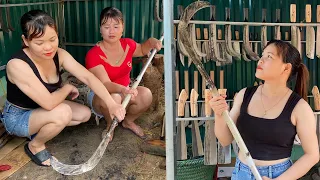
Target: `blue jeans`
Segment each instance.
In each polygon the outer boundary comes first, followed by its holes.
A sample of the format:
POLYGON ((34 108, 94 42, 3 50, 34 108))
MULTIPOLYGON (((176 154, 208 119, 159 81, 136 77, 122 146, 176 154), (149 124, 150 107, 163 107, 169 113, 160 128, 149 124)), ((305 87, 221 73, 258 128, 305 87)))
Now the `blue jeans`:
POLYGON ((92 102, 93 104, 93 99, 95 95, 95 94, 91 89, 87 96, 87 100, 90 107, 88 108, 90 108, 92 113, 98 118, 100 119, 105 116, 102 116, 104 115, 98 113, 94 111, 94 108, 92 102))
MULTIPOLYGON (((277 164, 269 166, 258 166, 257 168, 261 177, 265 176, 271 178, 271 179, 276 178, 279 176, 292 166, 293 163, 292 162, 289 158, 287 161, 277 164)), ((253 180, 255 179, 249 167, 243 163, 237 158, 235 166, 235 168, 233 171, 232 175, 231 180, 253 180)))
POLYGON ((34 138, 29 134, 29 119, 31 114, 33 110, 21 108, 17 106, 16 106, 8 101, 6 101, 5 104, 0 120, 1 120, 6 130, 9 134, 18 136, 22 137, 26 137, 30 139, 34 138))

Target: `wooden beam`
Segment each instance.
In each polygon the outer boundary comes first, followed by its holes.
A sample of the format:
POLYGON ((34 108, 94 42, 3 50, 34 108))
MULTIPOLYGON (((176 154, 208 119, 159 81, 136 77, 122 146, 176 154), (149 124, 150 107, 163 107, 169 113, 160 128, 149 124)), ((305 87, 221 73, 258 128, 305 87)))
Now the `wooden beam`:
POLYGON ((21 143, 19 147, 15 149, 2 159, 0 160, 0 164, 9 165, 12 167, 10 170, 6 171, 0 173, 0 180, 8 178, 10 176, 17 171, 31 160, 24 151, 24 145, 27 143, 21 143))

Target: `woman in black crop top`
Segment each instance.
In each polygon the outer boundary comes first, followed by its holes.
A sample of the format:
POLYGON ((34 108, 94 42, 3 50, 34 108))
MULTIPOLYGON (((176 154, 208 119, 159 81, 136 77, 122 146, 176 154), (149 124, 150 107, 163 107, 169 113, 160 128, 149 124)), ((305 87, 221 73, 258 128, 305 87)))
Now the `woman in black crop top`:
POLYGON ((125 109, 114 101, 105 87, 96 77, 82 66, 66 51, 58 47, 58 37, 55 22, 48 14, 40 10, 32 10, 23 15, 21 19, 22 37, 24 44, 23 49, 16 53, 9 61, 6 66, 7 76, 7 100, 1 120, 9 133, 19 136, 28 137, 32 140, 25 146, 25 151, 36 164, 46 166, 50 166, 50 153, 46 150, 45 143, 57 135, 67 126, 73 126, 88 121, 91 115, 90 109, 85 106, 65 99, 68 95, 73 99, 79 95, 77 88, 69 84, 61 85, 60 69, 64 68, 80 80, 86 84, 105 102, 112 114, 122 121, 125 115, 125 109))
MULTIPOLYGON (((309 73, 306 67, 302 62, 298 50, 289 43, 279 40, 271 40, 264 49, 261 59, 257 62, 256 77, 265 81, 263 85, 242 89, 235 98, 233 107, 230 112, 230 116, 234 121, 248 149, 252 156, 260 174, 264 179, 291 180, 300 178, 308 172, 319 160, 319 149, 316 134, 316 122, 312 110, 307 102, 307 90, 309 77, 309 73), (290 157, 294 140, 296 133, 300 139, 305 154, 293 164, 290 157), (286 85, 294 79, 296 84, 293 91, 286 85)), ((212 97, 210 102, 211 106, 215 113, 215 133, 220 142, 224 146, 229 145, 233 140, 232 135, 222 117, 221 113, 228 108, 225 100, 226 96, 212 97)), ((246 163, 245 158, 239 152, 232 178, 234 180, 241 179, 255 179, 246 163)))

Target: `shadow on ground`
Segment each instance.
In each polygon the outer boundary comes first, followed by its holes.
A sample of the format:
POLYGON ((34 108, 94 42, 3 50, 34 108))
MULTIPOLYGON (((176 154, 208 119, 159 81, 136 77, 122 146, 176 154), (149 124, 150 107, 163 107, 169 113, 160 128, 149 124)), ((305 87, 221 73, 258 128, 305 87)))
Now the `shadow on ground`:
MULTIPOLYGON (((83 174, 75 176, 65 176, 58 173, 51 168, 37 166, 32 162, 30 162, 14 174, 7 179, 11 180, 16 179, 22 180, 21 179, 44 180, 48 179, 53 180, 67 180, 71 179, 80 180, 140 180, 149 179, 160 180, 165 179, 165 170, 160 169, 159 164, 165 159, 162 157, 146 154, 141 152, 139 147, 143 141, 138 137, 128 130, 119 125, 115 130, 115 134, 113 140, 108 146, 101 160, 93 170, 83 174)), ((101 133, 106 126, 105 120, 100 120, 100 124, 98 127, 93 117, 88 122, 74 127, 68 127, 62 131, 59 135, 46 144, 48 149, 59 161, 68 164, 78 164, 83 163, 89 159, 98 146, 101 141, 101 133)), ((149 136, 151 138, 159 139, 161 122, 161 114, 156 114, 147 113, 140 117, 137 123, 142 127, 149 136)))

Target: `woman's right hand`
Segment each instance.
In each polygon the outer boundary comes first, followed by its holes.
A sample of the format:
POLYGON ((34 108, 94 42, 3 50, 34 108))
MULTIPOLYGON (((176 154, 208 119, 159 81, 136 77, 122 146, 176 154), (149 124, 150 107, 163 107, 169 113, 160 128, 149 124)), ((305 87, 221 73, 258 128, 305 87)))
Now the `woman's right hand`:
POLYGON ((126 110, 127 109, 123 108, 121 104, 113 103, 109 108, 109 112, 112 119, 114 118, 114 115, 118 120, 118 122, 120 122, 125 118, 126 110))
POLYGON ((70 87, 70 91, 68 96, 72 99, 70 100, 72 100, 76 99, 79 95, 79 93, 78 89, 74 86, 70 84, 66 84, 63 86, 69 86, 70 87))
POLYGON ((215 96, 211 97, 210 101, 209 102, 210 106, 214 112, 216 116, 221 116, 224 111, 229 109, 229 107, 225 99, 228 96, 224 95, 220 95, 222 96, 215 96))

